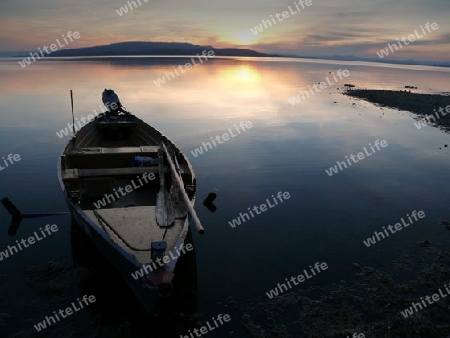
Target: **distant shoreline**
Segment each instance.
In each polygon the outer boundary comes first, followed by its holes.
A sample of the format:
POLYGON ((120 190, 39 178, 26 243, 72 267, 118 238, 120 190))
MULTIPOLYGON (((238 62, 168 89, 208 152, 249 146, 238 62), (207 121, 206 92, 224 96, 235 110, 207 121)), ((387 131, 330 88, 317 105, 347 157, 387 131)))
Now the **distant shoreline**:
MULTIPOLYGON (((305 58, 278 56, 226 56, 216 55, 215 59, 229 60, 238 59, 262 62, 283 62, 306 63, 316 63, 332 65, 345 65, 369 67, 403 69, 414 71, 423 71, 421 70, 444 72, 450 72, 450 67, 432 65, 413 65, 394 63, 396 64, 387 63, 364 61, 348 61, 312 58, 305 58)), ((189 59, 196 54, 182 55, 174 54, 170 55, 122 55, 100 56, 48 56, 43 59, 37 61, 97 61, 126 62, 127 60, 144 61, 170 60, 189 59)), ((0 62, 17 61, 21 61, 24 57, 14 56, 4 57, 0 56, 0 62)))
MULTIPOLYGON (((52 52, 52 57, 102 57, 110 57, 162 55, 171 55, 175 56, 184 55, 193 55, 200 54, 205 50, 213 50, 216 56, 239 57, 264 57, 298 59, 310 59, 327 60, 333 62, 345 61, 350 62, 376 63, 383 64, 421 66, 439 67, 450 68, 450 61, 441 61, 386 58, 362 57, 351 55, 302 55, 290 53, 276 52, 261 52, 251 49, 255 45, 238 45, 233 47, 221 48, 217 48, 211 45, 198 45, 186 42, 164 42, 142 41, 125 41, 102 45, 87 47, 65 49, 65 48, 52 52)), ((35 51, 0 51, 0 58, 7 57, 17 57, 28 58, 33 53, 37 53, 36 49, 35 51)))
POLYGON ((420 118, 424 119, 436 117, 431 124, 433 126, 440 127, 446 131, 450 131, 450 113, 446 111, 446 107, 450 107, 450 95, 430 94, 425 94, 413 93, 405 91, 377 90, 358 89, 356 90, 348 90, 343 94, 353 97, 365 100, 372 103, 385 107, 401 110, 408 111, 415 114, 420 118), (444 113, 439 113, 440 108, 444 113))
MULTIPOLYGON (((444 62, 444 63, 424 61, 410 62, 403 60, 393 60, 385 59, 384 61, 380 61, 371 59, 348 59, 327 57, 303 56, 296 56, 277 54, 265 54, 261 53, 260 55, 240 54, 220 53, 215 55, 217 57, 228 58, 237 58, 244 57, 249 58, 268 59, 266 58, 274 59, 297 60, 300 62, 307 60, 311 61, 326 62, 330 64, 346 64, 350 63, 364 66, 368 64, 377 65, 380 67, 392 67, 396 68, 405 67, 427 67, 446 70, 450 69, 450 64, 444 62)), ((107 59, 118 58, 122 59, 127 58, 168 58, 173 57, 173 58, 189 56, 189 58, 196 55, 194 54, 156 54, 152 53, 148 54, 120 54, 84 55, 59 55, 54 52, 52 56, 46 56, 47 59, 66 59, 70 58, 86 60, 88 58, 96 59, 97 60, 101 58, 107 59)), ((0 52, 0 60, 11 59, 22 59, 28 56, 28 52, 4 53, 0 52)))

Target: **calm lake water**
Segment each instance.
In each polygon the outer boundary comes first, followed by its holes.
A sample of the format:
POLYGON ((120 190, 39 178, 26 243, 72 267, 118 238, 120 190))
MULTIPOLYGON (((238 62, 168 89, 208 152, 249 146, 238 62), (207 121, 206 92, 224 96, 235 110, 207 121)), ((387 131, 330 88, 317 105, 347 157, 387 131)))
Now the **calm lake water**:
MULTIPOLYGON (((448 249, 450 236, 437 225, 440 219, 449 219, 450 188, 449 135, 430 126, 417 130, 412 114, 380 107, 342 95, 343 83, 352 83, 361 88, 398 90, 407 85, 418 86, 417 92, 436 93, 449 91, 449 69, 309 60, 300 60, 227 58, 210 60, 158 87, 154 81, 178 65, 189 61, 177 58, 141 59, 126 58, 121 60, 84 60, 41 61, 22 69, 16 61, 0 61, 0 158, 11 153, 20 155, 21 160, 0 171, 0 197, 7 196, 24 212, 67 211, 57 180, 56 167, 57 159, 69 137, 59 138, 56 134, 71 121, 69 89, 74 90, 75 116, 79 118, 100 110, 102 90, 113 88, 127 109, 164 133, 188 155, 197 176, 198 185, 196 210, 206 229, 205 235, 194 234, 197 264, 199 321, 203 323, 221 313, 231 314, 231 322, 210 333, 211 337, 233 336, 248 337, 248 332, 239 324, 242 313, 224 305, 230 299, 237 303, 269 300, 265 293, 292 276, 296 276, 316 262, 326 262, 329 268, 297 288, 326 285, 353 278, 353 262, 387 270, 389 263, 405 251, 414 256, 418 250, 417 241, 424 239, 448 249), (424 219, 368 248, 362 243, 375 232, 397 222, 414 210, 423 210, 426 215, 424 219), (340 69, 350 71, 350 76, 294 106, 287 101, 308 86, 325 81, 340 69), (376 140, 387 140, 388 146, 330 177, 325 171, 346 157, 361 152, 376 140), (228 224, 242 212, 261 204, 281 191, 290 193, 290 198, 234 228, 228 224), (241 122, 251 121, 253 127, 197 157, 190 152, 241 122), (217 189, 216 212, 210 212, 201 203, 212 189, 217 189)), ((73 277, 70 235, 70 216, 25 220, 16 238, 7 237, 9 214, 0 209, 0 252, 47 223, 57 224, 60 230, 48 238, 0 262, 0 336, 8 337, 20 331, 35 333, 33 326, 56 310, 66 307, 80 295, 73 277)), ((100 334, 85 314, 79 314, 69 327, 48 328, 42 336, 68 336, 76 329, 74 337, 109 336, 100 334)), ((187 325, 167 335, 149 333, 151 337, 178 337, 194 327, 187 325)), ((115 282, 104 275, 98 275, 98 282, 108 284, 115 282)), ((118 288, 113 288, 112 299, 123 292, 118 288)), ((411 273, 420 269, 419 263, 411 273)))

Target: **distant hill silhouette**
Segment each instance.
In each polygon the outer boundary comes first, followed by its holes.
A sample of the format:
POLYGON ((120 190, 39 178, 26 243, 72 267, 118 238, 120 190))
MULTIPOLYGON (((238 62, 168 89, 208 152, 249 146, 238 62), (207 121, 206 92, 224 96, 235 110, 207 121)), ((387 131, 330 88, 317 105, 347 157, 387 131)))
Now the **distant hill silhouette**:
POLYGON ((203 46, 186 43, 147 42, 123 42, 107 45, 73 49, 65 49, 51 53, 51 57, 64 56, 107 56, 130 55, 193 55, 200 54, 205 50, 213 50, 216 56, 241 56, 260 57, 268 55, 253 50, 247 49, 231 48, 219 49, 212 46, 203 46))

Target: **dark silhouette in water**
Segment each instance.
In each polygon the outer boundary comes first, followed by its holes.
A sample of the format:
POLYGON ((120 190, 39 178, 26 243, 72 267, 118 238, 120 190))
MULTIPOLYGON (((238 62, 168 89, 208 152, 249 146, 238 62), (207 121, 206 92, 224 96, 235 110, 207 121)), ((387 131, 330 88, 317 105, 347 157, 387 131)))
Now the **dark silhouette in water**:
POLYGON ((218 209, 217 208, 215 204, 213 202, 216 198, 217 196, 215 192, 210 192, 207 197, 204 201, 203 204, 209 211, 214 212, 218 209))
POLYGON ((22 221, 25 218, 38 218, 51 216, 58 215, 64 215, 70 212, 63 212, 41 213, 33 213, 35 214, 27 213, 22 213, 11 201, 8 197, 4 197, 0 202, 1 202, 6 210, 11 215, 12 219, 8 232, 9 236, 15 237, 17 232, 18 231, 22 221))

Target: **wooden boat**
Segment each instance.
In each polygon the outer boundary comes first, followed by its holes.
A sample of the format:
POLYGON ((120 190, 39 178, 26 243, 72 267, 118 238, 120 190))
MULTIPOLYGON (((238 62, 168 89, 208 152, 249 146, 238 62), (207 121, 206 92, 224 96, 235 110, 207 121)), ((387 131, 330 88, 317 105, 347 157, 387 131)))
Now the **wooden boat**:
POLYGON ((58 178, 71 214, 90 240, 98 247, 100 251, 120 273, 148 311, 153 309, 156 298, 166 296, 170 293, 171 285, 178 258, 190 248, 184 247, 189 228, 189 221, 193 218, 200 233, 204 231, 194 211, 196 180, 192 167, 184 154, 160 132, 130 113, 116 113, 101 114, 91 122, 82 127, 68 143, 58 161, 58 178))

